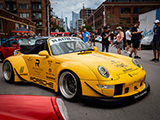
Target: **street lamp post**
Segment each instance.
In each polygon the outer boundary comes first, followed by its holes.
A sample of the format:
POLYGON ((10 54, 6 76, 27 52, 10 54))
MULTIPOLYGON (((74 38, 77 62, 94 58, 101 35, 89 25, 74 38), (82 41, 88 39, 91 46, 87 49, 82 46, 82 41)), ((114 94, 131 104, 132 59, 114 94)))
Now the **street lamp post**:
POLYGON ((105 5, 103 3, 102 5, 104 8, 103 14, 104 16, 104 26, 106 26, 106 20, 105 9, 105 5))
POLYGON ((93 29, 95 33, 95 18, 94 14, 92 14, 93 16, 93 29))
POLYGON ((48 36, 50 36, 50 31, 49 18, 49 4, 47 3, 46 5, 47 9, 46 7, 47 11, 47 26, 48 36))

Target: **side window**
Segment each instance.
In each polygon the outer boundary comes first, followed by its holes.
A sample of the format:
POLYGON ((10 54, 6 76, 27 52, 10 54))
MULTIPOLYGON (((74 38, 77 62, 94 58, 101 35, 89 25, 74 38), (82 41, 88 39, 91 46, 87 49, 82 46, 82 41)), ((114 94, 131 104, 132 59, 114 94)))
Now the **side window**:
POLYGON ((9 42, 7 42, 2 46, 5 47, 9 47, 9 42))
POLYGON ((17 41, 15 40, 11 40, 13 41, 9 41, 4 44, 3 47, 14 47, 12 46, 17 45, 17 41))
POLYGON ((17 45, 17 41, 15 40, 11 40, 13 41, 9 41, 9 47, 14 47, 12 46, 17 45))

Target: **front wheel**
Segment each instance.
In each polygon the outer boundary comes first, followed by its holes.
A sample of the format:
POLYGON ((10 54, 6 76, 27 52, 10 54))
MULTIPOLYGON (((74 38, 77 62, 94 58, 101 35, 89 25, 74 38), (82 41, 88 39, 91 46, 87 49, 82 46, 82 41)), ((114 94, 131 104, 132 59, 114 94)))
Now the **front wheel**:
POLYGON ((12 66, 9 61, 6 61, 3 66, 3 76, 6 81, 6 82, 11 83, 15 82, 14 81, 14 74, 12 66))
POLYGON ((64 98, 71 101, 75 101, 79 100, 82 94, 81 85, 80 81, 78 77, 74 72, 70 71, 65 71, 60 75, 59 80, 59 88, 60 92, 64 98))

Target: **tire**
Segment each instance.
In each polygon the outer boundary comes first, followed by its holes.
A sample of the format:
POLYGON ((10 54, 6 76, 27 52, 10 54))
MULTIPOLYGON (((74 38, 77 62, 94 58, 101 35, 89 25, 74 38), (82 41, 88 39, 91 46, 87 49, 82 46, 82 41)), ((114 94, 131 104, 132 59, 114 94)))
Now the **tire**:
POLYGON ((10 83, 14 83, 14 75, 13 68, 9 61, 6 61, 3 66, 3 76, 6 82, 10 83))
POLYGON ((3 54, 0 52, 0 58, 2 61, 3 63, 4 58, 3 54))
POLYGON ((73 101, 77 101, 81 98, 82 94, 82 92, 80 80, 79 77, 73 72, 68 70, 63 72, 62 72, 59 77, 59 90, 62 95, 66 100, 73 101))

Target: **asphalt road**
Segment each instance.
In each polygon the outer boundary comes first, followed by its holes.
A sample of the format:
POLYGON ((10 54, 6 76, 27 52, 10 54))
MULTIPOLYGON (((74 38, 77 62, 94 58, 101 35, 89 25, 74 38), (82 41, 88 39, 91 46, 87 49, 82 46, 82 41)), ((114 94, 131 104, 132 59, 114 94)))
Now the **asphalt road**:
MULTIPOLYGON (((147 80, 150 84, 151 88, 150 94, 148 96, 141 100, 133 104, 125 105, 114 107, 111 105, 107 103, 103 103, 99 101, 92 102, 84 100, 82 100, 78 102, 72 103, 74 102, 69 102, 65 100, 57 93, 49 89, 30 83, 21 83, 9 84, 5 82, 3 78, 1 68, 0 71, 0 94, 20 94, 33 95, 54 96, 59 97, 63 99, 68 110, 70 120, 159 120, 160 118, 160 95, 159 91, 160 85, 160 61, 159 63, 155 63, 148 61, 153 58, 151 50, 142 50, 140 51, 139 52, 139 56, 143 57, 141 58, 143 59, 139 60, 142 65, 145 69, 147 73, 147 80)), ((116 53, 116 49, 114 47, 110 47, 110 52, 116 53)), ((101 44, 97 43, 96 42, 96 46, 101 50, 101 44)), ((121 53, 124 55, 128 55, 123 52, 121 53)), ((0 68, 2 65, 2 63, 0 63, 0 68)))

